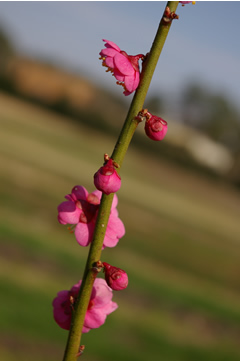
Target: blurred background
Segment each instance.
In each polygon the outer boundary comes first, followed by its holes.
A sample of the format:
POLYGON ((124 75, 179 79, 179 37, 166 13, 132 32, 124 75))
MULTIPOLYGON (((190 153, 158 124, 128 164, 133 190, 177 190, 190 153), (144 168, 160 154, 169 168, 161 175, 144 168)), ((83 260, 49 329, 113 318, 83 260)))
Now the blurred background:
MULTIPOLYGON (((193 5, 179 6, 177 12, 180 17, 172 26, 147 96, 145 107, 168 121, 169 130, 163 142, 153 142, 145 136, 142 123, 135 134, 121 170, 122 186, 118 193, 120 217, 126 226, 126 234, 115 249, 105 249, 101 259, 123 269, 129 274, 129 287, 124 291, 114 293, 114 299, 119 305, 118 310, 109 316, 102 327, 83 336, 82 342, 87 347, 83 358, 89 361, 139 361, 156 358, 166 361, 234 361, 240 359, 239 341, 240 337, 240 224, 240 113, 239 100, 240 96, 239 75, 240 51, 238 44, 240 2, 202 2, 193 5)), ((61 360, 68 334, 54 323, 51 303, 59 290, 71 288, 82 276, 88 249, 79 247, 73 235, 57 222, 57 206, 76 184, 84 185, 90 192, 94 190, 92 175, 103 164, 103 153, 111 154, 129 107, 132 96, 124 97, 112 77, 104 71, 98 58, 104 38, 116 42, 120 48, 132 55, 149 52, 166 2, 135 2, 0 2, 0 192, 1 202, 0 285, 1 293, 0 322, 0 356, 3 361, 46 361, 61 360)))

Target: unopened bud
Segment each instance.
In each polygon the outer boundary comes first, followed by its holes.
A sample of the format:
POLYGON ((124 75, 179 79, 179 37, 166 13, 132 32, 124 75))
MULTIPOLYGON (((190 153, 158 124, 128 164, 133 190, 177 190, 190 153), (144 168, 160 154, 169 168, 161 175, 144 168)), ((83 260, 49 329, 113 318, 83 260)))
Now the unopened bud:
POLYGON ((105 262, 103 262, 105 275, 105 279, 108 285, 114 290, 119 291, 117 290, 122 290, 126 288, 128 284, 128 278, 127 273, 123 270, 119 268, 112 266, 109 264, 105 262))
POLYGON ((148 137, 153 140, 158 141, 162 140, 165 136, 167 132, 168 126, 166 121, 161 118, 151 114, 152 113, 147 112, 146 117, 145 127, 145 131, 148 137))
POLYGON ((117 172, 115 168, 114 163, 112 159, 109 159, 106 164, 99 169, 94 175, 94 184, 98 190, 99 190, 108 195, 108 194, 117 192, 120 189, 121 185, 121 178, 117 172))

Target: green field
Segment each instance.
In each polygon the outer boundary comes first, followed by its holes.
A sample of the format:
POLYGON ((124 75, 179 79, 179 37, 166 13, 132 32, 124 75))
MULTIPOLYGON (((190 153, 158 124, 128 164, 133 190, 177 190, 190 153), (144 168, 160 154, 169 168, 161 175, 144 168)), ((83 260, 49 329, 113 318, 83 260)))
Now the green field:
MULTIPOLYGON (((119 214, 126 227, 126 234, 116 248, 103 250, 102 260, 123 268, 129 274, 129 285, 126 290, 114 293, 114 299, 119 305, 118 310, 109 316, 102 327, 83 336, 82 341, 86 348, 83 358, 88 361, 142 361, 151 360, 174 361, 240 361, 240 192, 219 180, 210 179, 161 160, 153 159, 131 146, 121 171, 122 186, 119 192, 119 214)), ((51 302, 59 290, 68 289, 81 278, 88 250, 80 247, 64 226, 58 224, 56 207, 76 184, 84 185, 90 192, 94 190, 92 177, 103 161, 103 153, 111 154, 115 139, 44 110, 0 94, 0 162, 1 166, 0 211, 1 246, 0 277, 1 300, 0 317, 0 359, 4 361, 54 361, 62 359, 68 332, 61 329, 53 322, 51 302)))

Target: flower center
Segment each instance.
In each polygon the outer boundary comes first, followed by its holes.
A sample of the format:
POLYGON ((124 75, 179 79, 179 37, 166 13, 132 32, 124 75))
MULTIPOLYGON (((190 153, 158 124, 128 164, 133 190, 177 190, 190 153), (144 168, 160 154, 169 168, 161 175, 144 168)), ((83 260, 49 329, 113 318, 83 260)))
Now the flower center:
POLYGON ((76 204, 78 208, 82 210, 79 221, 82 223, 87 223, 91 222, 99 208, 99 204, 93 204, 85 200, 77 200, 76 204))
POLYGON ((71 314, 74 306, 75 300, 76 302, 77 295, 74 295, 73 292, 69 291, 69 298, 63 302, 62 301, 61 306, 64 310, 64 314, 69 315, 71 314))

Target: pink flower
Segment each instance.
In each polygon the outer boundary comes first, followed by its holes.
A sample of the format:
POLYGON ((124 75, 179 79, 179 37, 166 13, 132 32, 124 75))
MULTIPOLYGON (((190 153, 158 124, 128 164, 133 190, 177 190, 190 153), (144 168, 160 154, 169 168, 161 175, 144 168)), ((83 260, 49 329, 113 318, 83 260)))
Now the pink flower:
MULTIPOLYGON (((80 186, 75 186, 72 190, 72 192, 65 197, 68 200, 58 205, 58 221, 62 224, 66 225, 67 224, 75 225, 74 229, 75 236, 78 243, 83 246, 87 246, 92 240, 96 219, 102 193, 97 190, 92 193, 88 193, 84 187, 80 186)), ((118 216, 118 212, 116 208, 118 201, 117 196, 114 195, 111 211, 102 248, 116 246, 120 238, 124 236, 125 230, 123 223, 118 216)))
POLYGON ((97 189, 108 195, 108 194, 117 192, 120 189, 121 185, 121 178, 115 169, 113 160, 109 159, 106 164, 99 169, 94 175, 94 184, 97 189))
POLYGON ((167 132, 168 126, 166 121, 161 118, 151 114, 150 112, 146 112, 144 115, 145 119, 146 117, 145 127, 145 131, 148 137, 153 140, 158 141, 162 140, 165 136, 167 132))
POLYGON ((114 290, 119 291, 117 290, 122 290, 126 288, 128 284, 128 278, 127 273, 123 270, 119 268, 112 266, 109 264, 105 262, 103 262, 105 275, 105 279, 108 285, 114 290))
MULTIPOLYGON (((100 279, 95 279, 87 311, 85 316, 83 328, 82 332, 85 333, 89 332, 92 329, 100 327, 106 321, 106 316, 116 310, 118 306, 115 302, 112 302, 112 291, 104 279, 98 278, 100 279)), ((70 291, 65 290, 58 292, 57 297, 52 301, 53 308, 53 312, 54 318, 57 324, 62 328, 68 330, 70 329, 72 312, 74 308, 74 304, 77 298, 82 281, 81 280, 72 287, 70 291)))
POLYGON ((116 79, 118 85, 122 85, 125 91, 122 93, 127 96, 131 94, 138 87, 140 76, 139 70, 139 66, 138 62, 140 58, 143 58, 144 54, 139 54, 135 56, 128 55, 125 51, 122 51, 114 42, 103 39, 106 49, 101 50, 100 55, 100 59, 104 60, 101 64, 109 69, 106 70, 112 72, 116 79))
POLYGON ((190 3, 195 4, 195 1, 179 1, 179 3, 181 3, 184 7, 185 4, 189 4, 190 3))

